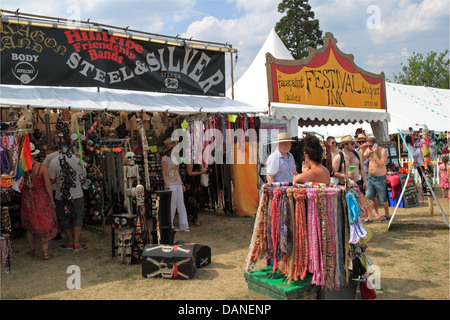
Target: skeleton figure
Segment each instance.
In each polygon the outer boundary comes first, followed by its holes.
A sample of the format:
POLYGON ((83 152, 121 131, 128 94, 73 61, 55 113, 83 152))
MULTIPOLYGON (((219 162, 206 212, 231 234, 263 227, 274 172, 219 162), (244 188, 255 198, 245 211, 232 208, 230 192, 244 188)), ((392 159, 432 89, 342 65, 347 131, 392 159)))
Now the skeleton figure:
POLYGON ((138 166, 135 164, 136 158, 134 153, 130 151, 125 154, 126 160, 126 166, 123 167, 124 175, 125 194, 124 205, 126 209, 128 214, 134 214, 131 206, 132 204, 131 198, 136 196, 136 190, 133 186, 133 181, 135 177, 139 186, 140 182, 138 166))
POLYGON ((133 239, 133 229, 129 228, 123 228, 116 231, 118 235, 118 259, 120 264, 123 263, 130 264, 131 262, 132 249, 133 239))

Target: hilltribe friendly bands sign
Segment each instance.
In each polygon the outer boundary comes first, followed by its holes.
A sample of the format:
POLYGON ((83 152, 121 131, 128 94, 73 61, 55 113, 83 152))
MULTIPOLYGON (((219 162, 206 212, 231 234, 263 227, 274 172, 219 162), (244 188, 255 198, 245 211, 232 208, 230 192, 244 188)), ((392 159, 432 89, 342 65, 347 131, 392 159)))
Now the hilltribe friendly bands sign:
POLYGON ((301 60, 282 60, 274 58, 270 53, 266 53, 266 66, 268 78, 269 100, 275 102, 311 105, 381 109, 386 109, 386 102, 384 72, 378 75, 367 72, 357 67, 353 62, 353 56, 342 53, 336 46, 336 41, 331 33, 327 33, 324 38, 324 46, 319 49, 312 49, 308 57, 301 60))
POLYGON ((225 96, 225 60, 224 53, 156 43, 111 35, 106 31, 99 32, 50 28, 2 22, 0 31, 1 35, 0 47, 1 57, 1 83, 46 86, 101 87, 171 93, 218 96, 225 96))

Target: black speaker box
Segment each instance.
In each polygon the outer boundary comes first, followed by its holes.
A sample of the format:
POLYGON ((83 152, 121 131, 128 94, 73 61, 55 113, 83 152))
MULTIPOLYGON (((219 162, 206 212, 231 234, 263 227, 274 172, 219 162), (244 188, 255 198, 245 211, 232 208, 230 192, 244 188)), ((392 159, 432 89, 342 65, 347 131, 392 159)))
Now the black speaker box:
POLYGON ((195 252, 196 252, 195 257, 195 263, 197 268, 201 268, 207 265, 211 264, 211 248, 205 245, 203 245, 195 243, 190 243, 183 241, 177 241, 174 245, 179 245, 194 246, 195 252))
POLYGON ((170 279, 178 279, 185 280, 192 279, 196 273, 195 256, 195 247, 191 245, 158 245, 150 244, 145 247, 142 256, 142 276, 145 278, 151 278, 156 277, 170 279))

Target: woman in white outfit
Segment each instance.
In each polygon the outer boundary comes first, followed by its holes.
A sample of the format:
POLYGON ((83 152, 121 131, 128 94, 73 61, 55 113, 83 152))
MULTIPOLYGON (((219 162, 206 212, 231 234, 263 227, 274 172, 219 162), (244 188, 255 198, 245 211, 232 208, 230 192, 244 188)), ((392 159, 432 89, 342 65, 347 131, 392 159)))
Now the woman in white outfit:
POLYGON ((187 214, 184 202, 184 194, 185 188, 179 173, 179 164, 174 163, 172 156, 172 148, 179 143, 173 141, 169 138, 164 141, 163 151, 164 155, 162 162, 162 171, 165 189, 172 191, 171 202, 171 218, 172 228, 176 231, 182 230, 180 231, 190 232, 187 218, 187 214), (173 225, 176 211, 178 212, 179 224, 179 229, 175 229, 173 225))

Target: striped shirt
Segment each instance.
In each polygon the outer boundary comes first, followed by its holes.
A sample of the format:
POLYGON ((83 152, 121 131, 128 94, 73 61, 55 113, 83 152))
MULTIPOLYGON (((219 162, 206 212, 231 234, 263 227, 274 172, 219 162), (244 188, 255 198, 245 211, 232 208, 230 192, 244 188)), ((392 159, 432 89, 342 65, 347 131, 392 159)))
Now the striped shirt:
POLYGON ((274 182, 292 182, 293 174, 296 170, 296 166, 294 158, 292 154, 288 152, 288 158, 287 160, 277 148, 267 159, 266 165, 267 171, 267 175, 274 175, 274 182))

